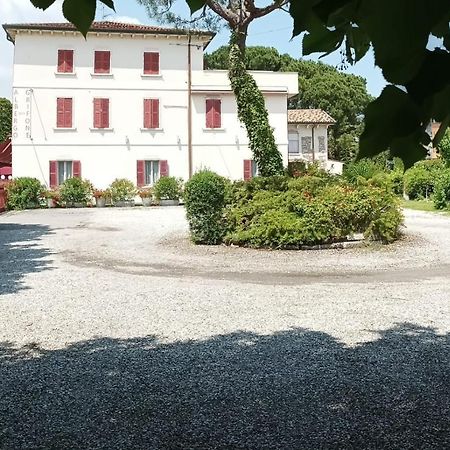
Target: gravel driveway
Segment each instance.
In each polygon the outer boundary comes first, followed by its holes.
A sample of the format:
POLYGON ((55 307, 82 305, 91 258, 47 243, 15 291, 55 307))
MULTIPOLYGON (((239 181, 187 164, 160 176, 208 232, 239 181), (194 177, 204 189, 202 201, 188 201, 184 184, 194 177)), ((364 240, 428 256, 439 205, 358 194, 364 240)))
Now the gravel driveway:
POLYGON ((294 252, 257 251, 238 248, 192 246, 188 240, 183 208, 162 208, 39 210, 0 215, 0 449, 215 449, 450 449, 450 217, 406 210, 405 238, 393 245, 359 249, 294 252))

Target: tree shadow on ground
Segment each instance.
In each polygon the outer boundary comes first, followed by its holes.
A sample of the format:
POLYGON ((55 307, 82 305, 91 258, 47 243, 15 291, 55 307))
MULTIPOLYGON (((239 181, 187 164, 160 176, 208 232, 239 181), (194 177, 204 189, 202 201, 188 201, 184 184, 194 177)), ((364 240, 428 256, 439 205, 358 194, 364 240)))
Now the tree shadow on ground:
POLYGON ((44 258, 51 254, 47 248, 41 247, 37 241, 43 236, 50 233, 50 228, 44 225, 32 224, 0 223, 0 295, 14 293, 24 288, 23 283, 23 277, 27 274, 44 270, 48 270, 49 260, 44 258))
POLYGON ((397 449, 450 448, 450 336, 436 334, 435 330, 407 324, 382 332, 378 340, 349 348, 326 333, 297 329, 264 336, 242 332, 219 336, 203 341, 162 343, 153 337, 119 340, 103 338, 77 343, 60 350, 46 351, 34 343, 18 350, 5 343, 0 346, 0 448, 5 449, 366 449, 397 449))

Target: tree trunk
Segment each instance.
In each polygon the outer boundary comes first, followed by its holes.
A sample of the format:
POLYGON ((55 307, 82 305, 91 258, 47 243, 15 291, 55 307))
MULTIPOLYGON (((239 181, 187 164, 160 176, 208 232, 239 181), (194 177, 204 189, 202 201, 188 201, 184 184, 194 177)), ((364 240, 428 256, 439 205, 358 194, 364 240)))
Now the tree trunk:
POLYGON ((264 98, 254 79, 246 70, 245 56, 246 38, 248 25, 243 25, 232 31, 230 41, 229 64, 229 71, 228 73, 232 89, 235 95, 238 111, 238 116, 241 122, 245 125, 249 141, 250 147, 260 175, 264 176, 283 175, 283 163, 281 155, 277 148, 272 128, 270 126, 268 112, 266 108, 264 98))

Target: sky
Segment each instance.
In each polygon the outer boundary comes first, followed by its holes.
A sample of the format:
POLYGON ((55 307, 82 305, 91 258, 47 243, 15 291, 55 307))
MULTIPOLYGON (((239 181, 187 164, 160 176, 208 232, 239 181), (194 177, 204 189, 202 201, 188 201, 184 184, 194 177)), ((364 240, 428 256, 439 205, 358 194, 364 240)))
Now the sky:
MULTIPOLYGON (((249 30, 248 45, 259 45, 275 47, 280 53, 287 53, 296 58, 301 58, 301 36, 291 39, 292 29, 292 20, 288 13, 281 11, 276 11, 263 18, 254 21, 249 30)), ((44 12, 33 7, 30 0, 0 0, 0 23, 41 22, 47 22, 64 21, 61 11, 61 0, 57 0, 57 2, 44 12)), ((146 24, 157 24, 148 17, 145 8, 133 0, 115 0, 116 8, 116 13, 106 7, 98 7, 97 19, 146 24)), ((362 76, 366 79, 369 93, 377 97, 386 83, 379 69, 375 67, 372 53, 370 51, 361 61, 345 70, 347 72, 362 76)), ((11 98, 12 84, 13 44, 7 41, 3 29, 0 29, 0 97, 11 98)), ((213 51, 219 47, 227 44, 229 35, 228 30, 222 29, 208 47, 208 52, 213 51)), ((340 62, 339 51, 320 60, 336 67, 340 62)), ((188 15, 187 7, 182 7, 184 0, 178 0, 179 5, 177 12, 188 15)), ((312 55, 304 58, 307 59, 318 60, 318 55, 312 55)), ((259 3, 268 4, 268 0, 259 3)))

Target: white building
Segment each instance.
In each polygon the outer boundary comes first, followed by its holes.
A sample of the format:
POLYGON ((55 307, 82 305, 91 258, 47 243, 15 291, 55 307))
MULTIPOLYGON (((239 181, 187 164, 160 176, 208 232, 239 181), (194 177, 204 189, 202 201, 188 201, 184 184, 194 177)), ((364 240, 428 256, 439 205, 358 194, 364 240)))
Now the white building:
POLYGON ((343 163, 338 161, 329 160, 328 155, 328 127, 332 125, 336 122, 331 116, 324 111, 319 109, 297 109, 288 111, 288 131, 289 147, 288 151, 289 157, 289 161, 304 161, 308 163, 319 163, 320 166, 332 173, 341 174, 343 169, 343 163))
MULTIPOLYGON (((226 71, 203 70, 203 51, 213 37, 212 33, 180 30, 109 22, 98 22, 93 24, 86 40, 68 23, 3 25, 8 38, 15 46, 13 88, 13 176, 33 176, 53 187, 72 175, 89 179, 97 188, 105 188, 116 178, 128 178, 140 186, 151 184, 162 175, 171 175, 185 179, 201 168, 208 168, 235 180, 250 176, 251 158, 246 131, 237 118, 237 109, 226 71)), ((252 72, 265 97, 270 123, 274 130, 276 142, 286 165, 289 159, 287 100, 298 93, 298 73, 252 72)))

